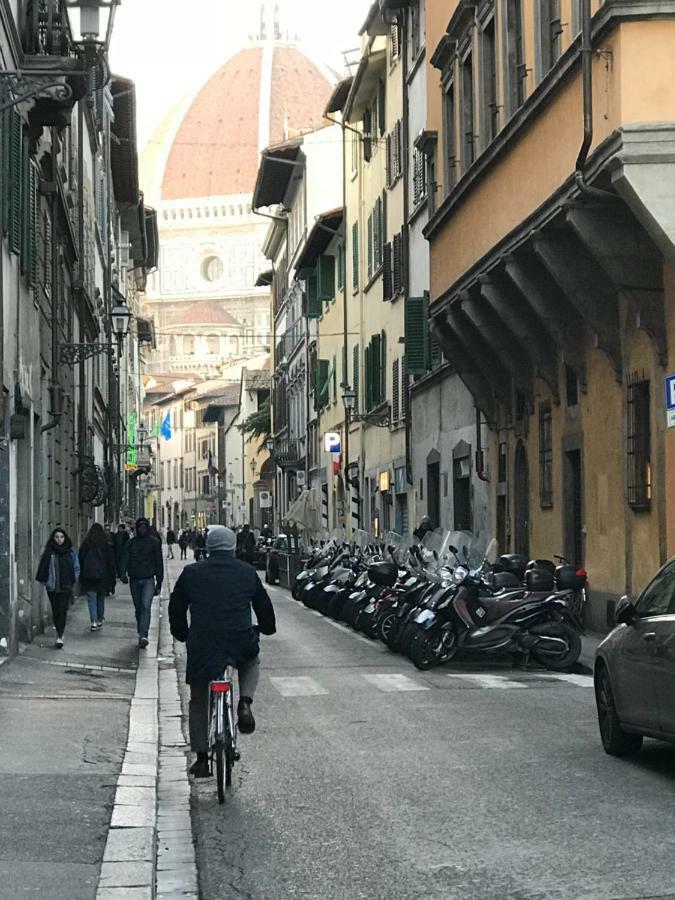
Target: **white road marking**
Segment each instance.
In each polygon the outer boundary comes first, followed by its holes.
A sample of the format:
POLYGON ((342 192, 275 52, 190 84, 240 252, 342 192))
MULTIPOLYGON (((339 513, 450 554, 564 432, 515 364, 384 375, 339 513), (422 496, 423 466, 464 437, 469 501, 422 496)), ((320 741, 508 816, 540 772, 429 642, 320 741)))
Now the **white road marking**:
POLYGON ((368 681, 383 692, 425 691, 430 690, 429 686, 420 684, 407 676, 400 674, 384 673, 386 674, 367 674, 362 677, 368 681))
POLYGON ((295 697, 325 695, 329 692, 312 678, 305 676, 300 676, 296 677, 271 677, 270 680, 275 689, 284 697, 295 697))
POLYGON ((594 687, 594 681, 593 676, 589 675, 560 673, 537 673, 538 677, 541 678, 561 681, 570 683, 580 687, 594 687))
POLYGON ((446 677, 465 680, 469 682, 473 682, 476 686, 483 688, 495 689, 512 689, 527 688, 526 684, 522 682, 512 680, 500 675, 481 673, 463 674, 451 673, 446 677))

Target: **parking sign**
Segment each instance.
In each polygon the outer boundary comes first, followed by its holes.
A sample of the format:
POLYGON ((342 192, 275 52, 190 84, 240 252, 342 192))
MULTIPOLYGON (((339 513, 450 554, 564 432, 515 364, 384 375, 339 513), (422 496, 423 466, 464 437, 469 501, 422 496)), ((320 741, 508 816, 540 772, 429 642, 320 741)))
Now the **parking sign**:
POLYGON ((666 376, 665 383, 666 399, 667 421, 667 427, 675 427, 675 375, 666 376))

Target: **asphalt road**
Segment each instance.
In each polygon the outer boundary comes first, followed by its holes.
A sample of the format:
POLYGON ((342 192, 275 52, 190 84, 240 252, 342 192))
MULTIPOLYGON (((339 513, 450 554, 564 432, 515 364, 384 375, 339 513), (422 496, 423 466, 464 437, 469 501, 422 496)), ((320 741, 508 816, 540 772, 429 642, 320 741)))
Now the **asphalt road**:
POLYGON ((486 674, 460 666, 420 674, 409 662, 305 609, 281 589, 272 589, 278 620, 278 635, 263 641, 261 682, 254 706, 259 726, 254 736, 240 739, 243 753, 226 806, 218 807, 213 781, 199 783, 193 790, 193 822, 203 900, 358 900, 581 900, 675 897, 675 749, 649 740, 635 762, 607 758, 600 746, 590 677, 561 680, 543 673, 493 668, 486 674))

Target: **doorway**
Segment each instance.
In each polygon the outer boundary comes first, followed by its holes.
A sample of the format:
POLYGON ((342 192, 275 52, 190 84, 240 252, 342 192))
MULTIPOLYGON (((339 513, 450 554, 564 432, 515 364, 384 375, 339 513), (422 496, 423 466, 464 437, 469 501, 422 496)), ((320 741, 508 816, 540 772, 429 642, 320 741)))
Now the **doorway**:
POLYGON ((427 513, 431 522, 432 528, 437 529, 440 525, 440 462, 433 462, 427 464, 427 513))
POLYGON ((529 473, 527 453, 525 446, 520 440, 516 448, 514 474, 514 545, 515 552, 529 559, 529 473))
POLYGON ((581 450, 578 448, 564 452, 564 553, 573 565, 582 566, 584 561, 583 540, 583 499, 581 450))

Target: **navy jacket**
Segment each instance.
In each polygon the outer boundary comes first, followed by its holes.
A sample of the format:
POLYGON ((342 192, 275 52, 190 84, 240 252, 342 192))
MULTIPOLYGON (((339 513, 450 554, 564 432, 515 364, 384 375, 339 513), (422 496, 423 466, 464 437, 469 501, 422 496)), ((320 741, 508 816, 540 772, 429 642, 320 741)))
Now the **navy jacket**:
POLYGON ((170 598, 169 611, 171 633, 179 641, 187 643, 187 682, 220 679, 229 660, 238 663, 255 658, 259 652, 258 633, 270 635, 276 632, 275 614, 270 599, 253 567, 223 552, 211 552, 209 559, 185 567, 176 584, 170 598), (257 628, 253 626, 252 609, 257 617, 257 628), (188 625, 188 609, 190 613, 190 621, 188 625))
POLYGON ((163 579, 164 571, 161 544, 159 540, 148 534, 144 537, 135 536, 124 544, 122 559, 122 569, 130 580, 139 580, 155 578, 157 586, 161 586, 163 579))

